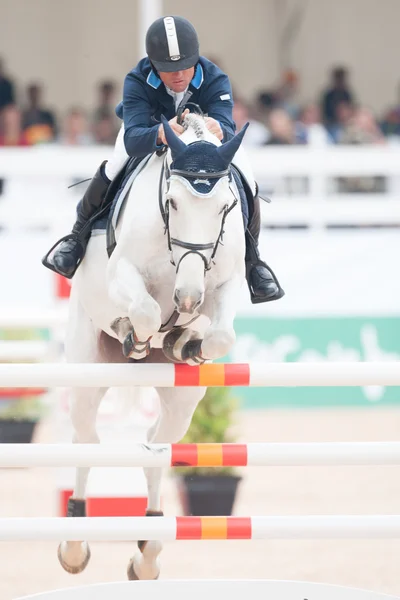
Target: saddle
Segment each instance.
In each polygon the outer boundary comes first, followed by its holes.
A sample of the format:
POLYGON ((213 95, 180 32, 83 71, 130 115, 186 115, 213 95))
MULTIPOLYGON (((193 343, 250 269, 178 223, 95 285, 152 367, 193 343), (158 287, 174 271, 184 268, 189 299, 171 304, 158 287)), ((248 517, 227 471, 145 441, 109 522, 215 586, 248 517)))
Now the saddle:
POLYGON ((148 163, 153 154, 150 154, 145 157, 133 157, 128 159, 121 170, 113 180, 110 185, 102 207, 97 218, 94 218, 91 227, 91 236, 102 235, 106 234, 107 253, 110 258, 116 246, 115 232, 121 211, 124 205, 134 181, 138 175, 148 163))

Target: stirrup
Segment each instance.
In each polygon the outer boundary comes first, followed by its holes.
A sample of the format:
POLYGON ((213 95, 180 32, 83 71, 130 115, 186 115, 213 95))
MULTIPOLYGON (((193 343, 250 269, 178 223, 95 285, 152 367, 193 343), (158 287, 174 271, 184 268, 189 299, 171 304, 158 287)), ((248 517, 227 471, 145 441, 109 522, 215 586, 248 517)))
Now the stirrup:
POLYGON ((286 295, 278 280, 274 272, 265 262, 260 259, 254 261, 250 261, 246 263, 246 279, 248 286, 250 295, 250 299, 252 304, 256 304, 274 301, 279 299, 286 295), (277 286, 278 290, 277 294, 271 297, 266 299, 262 297, 257 297, 254 293, 250 281, 250 272, 252 268, 257 266, 261 266, 266 268, 271 273, 273 280, 277 286))
POLYGON ((59 239, 50 249, 45 255, 42 259, 42 264, 54 272, 67 278, 67 279, 71 279, 74 275, 82 260, 84 252, 83 253, 84 248, 82 243, 79 238, 76 234, 71 233, 59 239), (66 241, 71 241, 69 240, 73 240, 81 245, 82 253, 82 258, 78 260, 76 267, 72 274, 67 275, 59 271, 53 263, 49 259, 50 254, 54 251, 54 249, 62 243, 66 241))
POLYGON ((278 283, 278 290, 277 294, 268 298, 259 297, 255 295, 251 288, 251 286, 249 286, 250 295, 250 299, 252 304, 259 304, 278 300, 285 296, 285 293, 278 283))

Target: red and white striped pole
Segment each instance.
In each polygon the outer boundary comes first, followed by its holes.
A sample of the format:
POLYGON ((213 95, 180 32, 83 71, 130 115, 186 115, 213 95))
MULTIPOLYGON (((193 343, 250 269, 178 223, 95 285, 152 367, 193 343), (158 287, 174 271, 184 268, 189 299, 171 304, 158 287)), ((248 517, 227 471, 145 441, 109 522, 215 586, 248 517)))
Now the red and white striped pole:
POLYGON ((344 442, 280 443, 263 442, 242 444, 238 443, 166 444, 124 443, 119 442, 88 444, 59 443, 55 444, 0 444, 0 468, 33 467, 102 467, 107 468, 130 467, 164 468, 185 467, 236 467, 255 466, 259 467, 278 466, 327 466, 350 465, 400 465, 400 442, 344 442))
POLYGON ((26 541, 30 540, 57 541, 64 539, 71 541, 112 541, 159 540, 163 541, 182 540, 235 540, 268 539, 400 539, 400 515, 327 515, 307 516, 204 517, 120 517, 0 518, 0 541, 26 541))

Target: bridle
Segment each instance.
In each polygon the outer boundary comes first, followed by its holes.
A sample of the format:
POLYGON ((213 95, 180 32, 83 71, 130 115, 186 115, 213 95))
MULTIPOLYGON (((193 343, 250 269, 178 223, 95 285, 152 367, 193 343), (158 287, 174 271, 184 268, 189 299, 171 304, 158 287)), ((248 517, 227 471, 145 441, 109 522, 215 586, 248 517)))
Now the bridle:
POLYGON ((164 224, 164 232, 167 236, 167 241, 168 249, 171 254, 171 264, 176 266, 176 273, 178 272, 180 264, 184 258, 190 254, 198 254, 203 261, 204 265, 204 272, 209 271, 214 263, 214 259, 220 244, 223 244, 224 227, 227 216, 238 203, 238 198, 232 186, 232 175, 229 169, 216 172, 194 172, 177 169, 169 169, 167 162, 167 157, 165 156, 160 176, 159 193, 159 205, 164 224), (222 216, 219 234, 216 241, 204 244, 187 242, 171 237, 169 225, 169 200, 167 199, 164 207, 163 200, 163 187, 164 173, 167 186, 165 194, 167 196, 170 185, 170 179, 172 174, 187 179, 195 177, 196 180, 207 179, 220 179, 223 177, 229 177, 229 186, 234 198, 233 202, 229 206, 225 206, 222 216), (176 265, 173 256, 173 245, 183 248, 188 249, 181 257, 176 265), (201 251, 213 250, 209 259, 201 251))

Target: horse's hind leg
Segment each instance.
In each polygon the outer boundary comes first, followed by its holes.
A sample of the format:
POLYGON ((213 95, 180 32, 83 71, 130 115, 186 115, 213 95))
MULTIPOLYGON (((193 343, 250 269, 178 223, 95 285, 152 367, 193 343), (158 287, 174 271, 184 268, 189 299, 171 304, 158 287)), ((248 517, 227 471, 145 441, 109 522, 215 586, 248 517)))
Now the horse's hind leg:
MULTIPOLYGON (((99 406, 107 388, 85 388, 72 388, 70 411, 70 416, 73 428, 73 443, 99 443, 99 438, 96 431, 96 418, 99 406)), ((67 358, 68 362, 97 362, 101 361, 98 349, 97 335, 80 305, 76 302, 74 308, 76 307, 74 323, 69 325, 69 338, 66 344, 67 358)), ((62 541, 58 549, 58 557, 62 566, 68 573, 75 574, 82 572, 88 564, 90 557, 90 549, 87 541, 62 541)), ((73 494, 68 503, 68 517, 78 517, 86 515, 86 489, 90 468, 77 468, 75 484, 73 494)))
MULTIPOLYGON (((206 388, 157 388, 160 400, 160 415, 154 426, 149 430, 148 443, 177 443, 183 438, 189 427, 194 412, 198 404, 204 396, 206 388)), ((159 555, 162 549, 162 541, 138 541, 139 550, 130 561, 128 567, 128 578, 132 580, 157 579, 160 572, 160 566, 159 555)), ((161 485, 163 468, 144 468, 148 490, 148 503, 146 516, 162 516, 161 503, 161 485)))
MULTIPOLYGON (((72 394, 71 413, 71 419, 74 430, 73 443, 83 444, 88 443, 100 443, 95 426, 97 411, 106 390, 99 388, 75 388, 72 394)), ((75 574, 82 572, 88 564, 90 557, 90 549, 87 541, 62 541, 58 549, 58 557, 62 566, 68 573, 75 574)), ((86 489, 90 468, 81 468, 76 468, 76 477, 73 493, 68 502, 68 517, 86 517, 86 489)))

